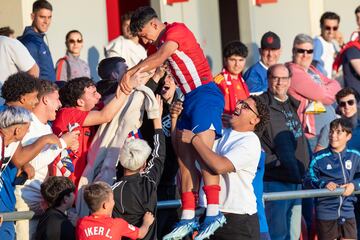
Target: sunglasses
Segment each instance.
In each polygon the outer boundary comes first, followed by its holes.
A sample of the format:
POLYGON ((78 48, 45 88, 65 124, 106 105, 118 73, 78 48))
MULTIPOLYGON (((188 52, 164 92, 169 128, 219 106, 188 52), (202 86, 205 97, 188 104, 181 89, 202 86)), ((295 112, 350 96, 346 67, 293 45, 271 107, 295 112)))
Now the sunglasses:
POLYGON ((80 43, 84 42, 83 41, 82 39, 76 39, 78 40, 73 39, 69 39, 68 42, 69 43, 74 44, 75 42, 80 43))
POLYGON ((295 48, 295 52, 299 54, 304 54, 306 52, 307 54, 311 54, 315 51, 312 49, 307 49, 295 48))
POLYGON ((346 105, 353 106, 355 104, 355 100, 353 99, 346 101, 340 101, 339 104, 340 107, 345 107, 346 105))
POLYGON ((242 100, 241 100, 237 102, 236 105, 240 105, 240 108, 235 108, 234 113, 232 113, 236 116, 240 116, 242 108, 243 109, 247 109, 251 111, 258 117, 260 116, 252 109, 248 103, 242 100))
POLYGON ((323 27, 326 29, 324 30, 331 31, 329 30, 337 31, 338 30, 338 26, 333 27, 327 26, 323 27))

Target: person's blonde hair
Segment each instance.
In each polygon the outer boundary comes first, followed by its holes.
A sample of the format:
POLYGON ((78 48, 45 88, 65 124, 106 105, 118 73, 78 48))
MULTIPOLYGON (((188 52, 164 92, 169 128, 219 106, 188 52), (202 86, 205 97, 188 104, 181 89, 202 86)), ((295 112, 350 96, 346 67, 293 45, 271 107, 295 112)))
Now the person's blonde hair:
POLYGON ((3 129, 10 127, 14 125, 21 124, 29 123, 32 119, 30 111, 24 108, 15 106, 10 106, 4 105, 0 107, 0 128, 3 129))
POLYGON ((147 142, 145 140, 139 139, 132 139, 127 141, 126 141, 120 152, 119 160, 122 166, 127 169, 134 171, 137 170, 142 167, 148 158, 151 153, 151 149, 147 142))

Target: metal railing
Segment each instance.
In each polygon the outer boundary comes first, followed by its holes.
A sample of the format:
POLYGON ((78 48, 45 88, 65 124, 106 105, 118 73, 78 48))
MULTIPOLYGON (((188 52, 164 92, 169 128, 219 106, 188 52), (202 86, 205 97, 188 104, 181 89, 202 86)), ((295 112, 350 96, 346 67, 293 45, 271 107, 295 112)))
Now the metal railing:
MULTIPOLYGON (((310 198, 319 197, 338 196, 343 194, 344 190, 343 188, 338 188, 332 192, 326 189, 318 189, 304 190, 292 191, 276 192, 264 193, 263 196, 264 201, 269 201, 284 200, 295 199, 310 198)), ((2 221, 14 221, 30 219, 34 217, 34 211, 17 211, 19 212, 14 212, 0 213, 1 218, 2 216, 2 221)), ((181 200, 169 200, 167 201, 159 201, 157 205, 158 209, 164 209, 177 208, 181 206, 181 200)), ((360 194, 360 190, 353 193, 354 194, 360 194)))
MULTIPOLYGON (((344 190, 343 188, 337 188, 336 190, 332 191, 330 191, 326 189, 316 189, 304 190, 290 191, 276 192, 264 193, 263 196, 264 201, 288 200, 293 199, 311 198, 318 197, 335 196, 339 196, 343 194, 344 190)), ((158 202, 158 209, 162 209, 177 208, 181 206, 181 201, 179 200, 169 200, 167 201, 162 201, 158 202)), ((352 194, 360 194, 360 189, 359 191, 356 191, 352 194)))

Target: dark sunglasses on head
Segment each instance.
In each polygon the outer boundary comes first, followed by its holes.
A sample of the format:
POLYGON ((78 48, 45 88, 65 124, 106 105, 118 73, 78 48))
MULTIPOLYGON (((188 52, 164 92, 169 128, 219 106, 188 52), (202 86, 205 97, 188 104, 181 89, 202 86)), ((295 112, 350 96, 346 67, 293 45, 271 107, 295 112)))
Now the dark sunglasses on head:
POLYGON ((329 30, 337 31, 338 30, 338 26, 333 27, 327 26, 323 27, 326 29, 324 30, 331 31, 329 30))
POLYGON ((345 107, 346 105, 353 106, 355 102, 355 100, 353 99, 346 101, 340 101, 339 104, 340 107, 345 107))
POLYGON ((308 54, 312 54, 314 50, 312 49, 307 49, 295 48, 295 52, 300 54, 304 54, 306 52, 308 54))
POLYGON ((68 42, 72 44, 76 43, 74 42, 81 43, 84 41, 81 39, 76 39, 78 40, 73 39, 69 39, 68 42))
POLYGON ((240 105, 240 108, 235 108, 235 109, 233 114, 237 116, 240 116, 241 112, 241 109, 248 109, 254 113, 258 118, 260 116, 252 109, 248 103, 242 100, 241 100, 237 102, 236 105, 240 105))

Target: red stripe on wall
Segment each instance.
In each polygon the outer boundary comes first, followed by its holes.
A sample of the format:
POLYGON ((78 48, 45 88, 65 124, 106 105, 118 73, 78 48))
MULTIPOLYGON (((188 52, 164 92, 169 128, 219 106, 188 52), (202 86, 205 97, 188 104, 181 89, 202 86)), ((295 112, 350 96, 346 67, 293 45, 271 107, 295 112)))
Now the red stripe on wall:
POLYGON ((108 41, 110 41, 120 35, 120 17, 119 4, 119 0, 106 0, 107 23, 108 35, 108 41))

